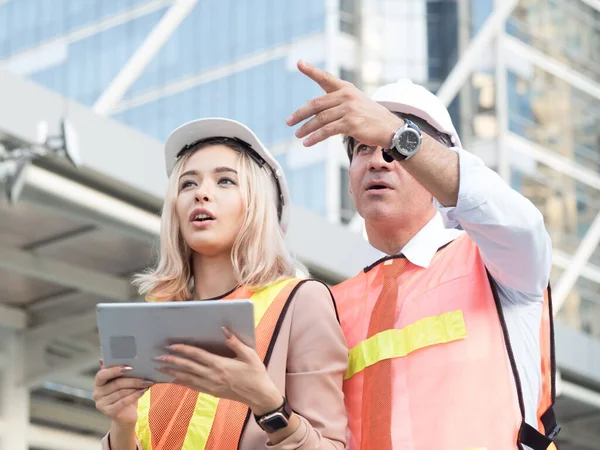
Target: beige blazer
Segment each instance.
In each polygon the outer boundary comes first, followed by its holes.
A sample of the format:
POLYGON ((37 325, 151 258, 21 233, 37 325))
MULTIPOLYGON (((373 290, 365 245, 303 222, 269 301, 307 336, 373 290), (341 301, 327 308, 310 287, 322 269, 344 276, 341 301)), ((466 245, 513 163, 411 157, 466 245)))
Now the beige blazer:
MULTIPOLYGON (((281 392, 286 396, 291 407, 300 417, 301 424, 297 430, 284 441, 276 445, 268 445, 266 434, 256 423, 252 415, 243 433, 240 445, 240 450, 256 450, 265 449, 276 450, 317 449, 340 450, 345 448, 347 423, 342 388, 343 378, 347 368, 348 356, 347 345, 336 316, 332 300, 325 287, 319 283, 307 282, 299 288, 290 305, 276 341, 267 371, 269 375, 281 392)), ((108 433, 102 441, 102 450, 110 450, 108 433)))

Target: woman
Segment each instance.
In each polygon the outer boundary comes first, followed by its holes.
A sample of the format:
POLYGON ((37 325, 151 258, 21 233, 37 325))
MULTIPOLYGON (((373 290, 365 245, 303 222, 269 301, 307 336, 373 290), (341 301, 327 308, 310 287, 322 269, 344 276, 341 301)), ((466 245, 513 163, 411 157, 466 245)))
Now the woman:
POLYGON ((157 360, 157 369, 173 377, 173 384, 157 384, 123 376, 130 367, 101 368, 96 377, 94 396, 97 408, 112 420, 110 431, 103 441, 103 449, 119 450, 284 449, 344 449, 346 420, 341 386, 347 366, 347 348, 336 316, 335 307, 328 289, 317 281, 294 279, 298 266, 287 251, 283 239, 289 216, 289 193, 279 165, 251 131, 240 123, 226 119, 202 119, 185 124, 171 133, 166 144, 166 162, 169 181, 162 217, 160 259, 156 268, 135 278, 140 291, 154 301, 250 298, 255 304, 256 350, 245 345, 227 330, 223 330, 227 344, 236 354, 236 358, 221 357, 188 345, 173 345, 157 360))

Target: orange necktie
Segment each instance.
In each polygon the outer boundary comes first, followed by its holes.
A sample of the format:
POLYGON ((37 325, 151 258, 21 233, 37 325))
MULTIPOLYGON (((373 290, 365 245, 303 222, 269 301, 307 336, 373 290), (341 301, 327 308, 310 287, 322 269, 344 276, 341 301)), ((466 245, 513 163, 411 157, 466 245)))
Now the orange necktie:
MULTIPOLYGON (((392 424, 392 359, 386 359, 366 368, 364 375, 362 415, 362 450, 392 450, 391 428, 392 424)), ((394 258, 383 262, 382 268, 384 277, 382 289, 372 311, 368 330, 367 339, 385 330, 394 329, 397 306, 398 286, 398 277, 405 269, 408 264, 407 258, 394 258)))

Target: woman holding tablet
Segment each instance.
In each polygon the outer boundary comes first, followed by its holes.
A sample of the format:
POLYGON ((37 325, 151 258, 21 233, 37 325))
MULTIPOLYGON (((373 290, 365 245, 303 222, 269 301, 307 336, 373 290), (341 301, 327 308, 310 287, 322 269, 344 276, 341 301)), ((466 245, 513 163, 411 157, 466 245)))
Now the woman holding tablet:
POLYGON ((288 190, 280 166, 252 132, 240 123, 226 119, 202 119, 185 124, 172 132, 166 143, 166 162, 169 182, 162 215, 160 257, 155 269, 137 276, 136 283, 149 300, 160 301, 251 299, 254 303, 256 348, 248 347, 227 330, 223 330, 227 344, 236 354, 235 358, 221 357, 196 347, 179 344, 170 346, 157 361, 157 369, 173 377, 174 383, 157 384, 123 376, 130 369, 126 367, 101 368, 96 377, 94 396, 97 408, 112 420, 110 431, 103 441, 103 450, 171 450, 344 449, 346 418, 341 384, 347 367, 347 347, 338 322, 334 304, 327 287, 316 281, 295 279, 299 266, 288 253, 283 238, 288 222, 290 204, 288 190))

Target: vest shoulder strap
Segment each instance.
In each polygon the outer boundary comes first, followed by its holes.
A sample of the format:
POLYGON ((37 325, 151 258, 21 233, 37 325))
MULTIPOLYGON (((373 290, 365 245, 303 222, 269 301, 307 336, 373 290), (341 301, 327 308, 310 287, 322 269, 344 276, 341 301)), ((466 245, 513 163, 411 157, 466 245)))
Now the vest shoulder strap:
MULTIPOLYGON (((256 350, 263 363, 268 366, 281 327, 291 303, 300 286, 310 279, 290 279, 272 300, 267 310, 256 327, 256 350)), ((251 412, 247 406, 241 403, 221 398, 219 402, 206 447, 206 450, 237 450, 244 430, 251 416, 251 412)))
POLYGON ((556 417, 553 407, 555 402, 555 394, 556 372, 553 315, 550 284, 544 294, 544 303, 541 328, 540 329, 541 355, 540 361, 542 374, 542 396, 537 415, 542 432, 527 423, 525 419, 525 410, 522 386, 504 315, 500 301, 496 282, 486 268, 487 275, 499 318, 506 347, 515 383, 522 420, 518 438, 519 449, 525 445, 535 450, 557 449, 555 441, 561 427, 557 424, 556 417))

